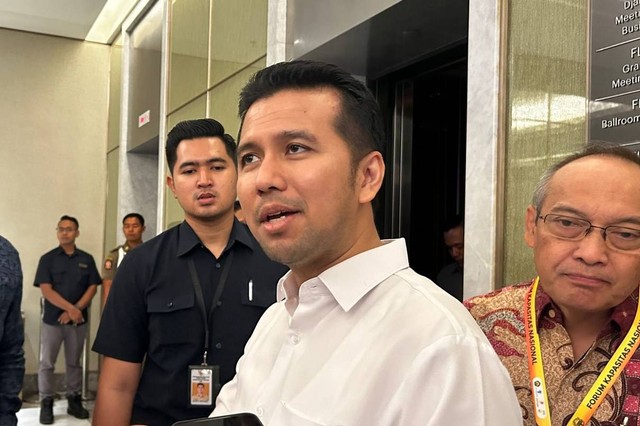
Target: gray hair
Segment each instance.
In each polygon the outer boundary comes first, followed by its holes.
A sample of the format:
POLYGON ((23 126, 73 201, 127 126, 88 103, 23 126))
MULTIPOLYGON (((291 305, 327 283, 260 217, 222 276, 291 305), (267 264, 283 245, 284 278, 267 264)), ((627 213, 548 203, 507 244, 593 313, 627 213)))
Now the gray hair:
POLYGON ((536 209, 538 216, 541 212, 542 205, 547 195, 551 180, 557 171, 569 164, 579 159, 593 155, 608 156, 618 158, 632 162, 640 166, 640 158, 639 153, 624 146, 604 141, 595 141, 588 144, 579 151, 572 154, 551 166, 543 173, 534 190, 531 203, 536 209))

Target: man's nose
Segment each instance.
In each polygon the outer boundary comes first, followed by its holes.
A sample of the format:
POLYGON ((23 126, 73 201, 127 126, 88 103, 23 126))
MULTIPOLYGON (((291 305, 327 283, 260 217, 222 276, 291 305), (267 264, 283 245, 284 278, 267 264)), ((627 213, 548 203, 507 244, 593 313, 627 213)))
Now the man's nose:
POLYGON ((277 156, 269 155, 265 155, 260 164, 256 177, 256 185, 258 190, 264 192, 274 189, 283 190, 286 185, 284 177, 286 173, 282 163, 277 156))
POLYGON ((207 168, 202 168, 198 173, 198 185, 201 186, 207 186, 211 185, 212 180, 211 179, 211 173, 209 169, 207 168))
POLYGON ((607 256, 609 249, 603 229, 598 227, 591 227, 594 228, 600 228, 598 229, 593 229, 585 235, 585 237, 576 242, 577 244, 577 248, 574 253, 574 255, 580 258, 588 264, 602 263, 606 262, 607 256))

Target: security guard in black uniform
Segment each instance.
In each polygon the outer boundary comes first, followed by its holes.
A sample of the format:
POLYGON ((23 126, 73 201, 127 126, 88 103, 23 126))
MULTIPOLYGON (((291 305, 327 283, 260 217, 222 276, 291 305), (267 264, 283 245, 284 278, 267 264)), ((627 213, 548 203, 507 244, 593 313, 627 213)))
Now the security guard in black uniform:
POLYGON ((288 269, 268 259, 246 225, 238 221, 234 215, 237 176, 235 142, 217 121, 210 119, 182 121, 169 132, 166 144, 167 163, 171 172, 166 181, 185 213, 185 221, 166 231, 127 254, 114 280, 109 301, 105 308, 93 349, 104 356, 93 419, 94 425, 129 424, 170 425, 177 421, 207 416, 211 413, 217 392, 235 374, 235 366, 257 322, 268 306, 275 302, 277 281, 288 269), (197 394, 198 386, 207 389, 211 398, 200 398, 197 394))

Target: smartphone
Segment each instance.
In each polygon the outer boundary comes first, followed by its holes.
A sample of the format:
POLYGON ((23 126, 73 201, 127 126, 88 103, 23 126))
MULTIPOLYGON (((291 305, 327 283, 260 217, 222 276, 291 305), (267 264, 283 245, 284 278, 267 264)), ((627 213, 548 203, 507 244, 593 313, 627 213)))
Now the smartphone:
POLYGON ((251 413, 239 413, 235 414, 232 414, 220 416, 194 419, 175 422, 172 426, 264 426, 263 424, 255 414, 251 413))

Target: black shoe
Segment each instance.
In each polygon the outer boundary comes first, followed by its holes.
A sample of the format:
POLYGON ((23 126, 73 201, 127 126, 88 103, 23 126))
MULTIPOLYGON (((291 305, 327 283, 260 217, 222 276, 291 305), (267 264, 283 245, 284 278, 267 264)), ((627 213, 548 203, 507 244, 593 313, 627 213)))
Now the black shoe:
POLYGON ((39 421, 42 424, 53 424, 54 420, 53 413, 53 397, 46 397, 41 400, 41 403, 39 421))
POLYGON ((68 404, 67 413, 79 419, 89 419, 89 412, 83 407, 82 402, 82 397, 78 394, 79 395, 67 396, 68 404))

